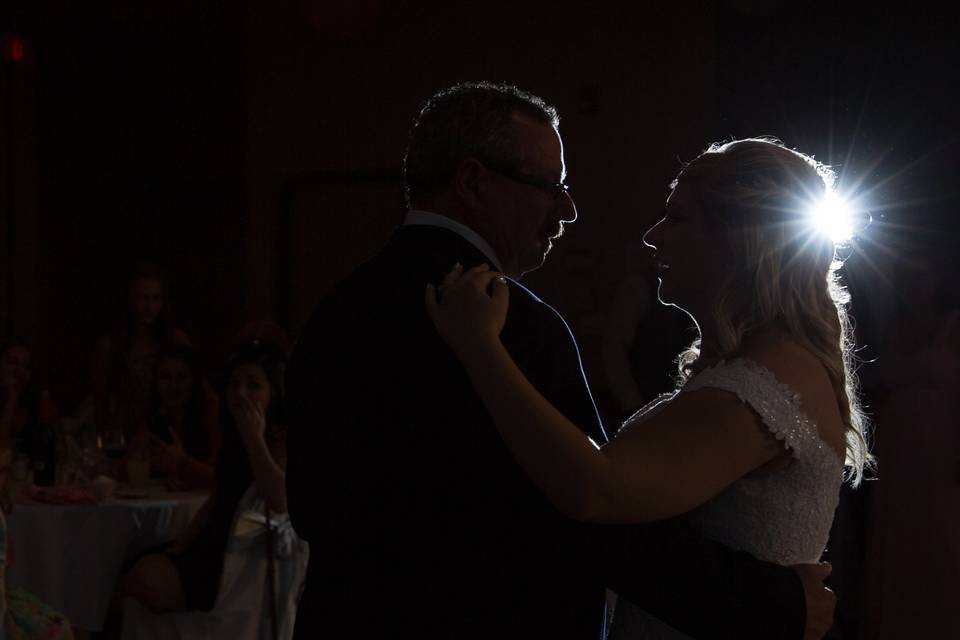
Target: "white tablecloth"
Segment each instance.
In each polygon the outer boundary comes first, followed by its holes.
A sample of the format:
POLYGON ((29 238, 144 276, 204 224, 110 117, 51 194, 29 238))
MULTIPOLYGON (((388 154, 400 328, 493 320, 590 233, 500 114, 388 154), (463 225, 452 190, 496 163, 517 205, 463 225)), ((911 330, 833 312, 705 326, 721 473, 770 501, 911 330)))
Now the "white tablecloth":
POLYGON ((101 631, 125 559, 173 538, 183 530, 207 498, 204 493, 151 493, 150 498, 115 500, 96 505, 62 506, 42 504, 17 504, 8 519, 9 534, 14 546, 14 563, 8 572, 9 585, 24 588, 61 612, 77 627, 93 631, 101 631))

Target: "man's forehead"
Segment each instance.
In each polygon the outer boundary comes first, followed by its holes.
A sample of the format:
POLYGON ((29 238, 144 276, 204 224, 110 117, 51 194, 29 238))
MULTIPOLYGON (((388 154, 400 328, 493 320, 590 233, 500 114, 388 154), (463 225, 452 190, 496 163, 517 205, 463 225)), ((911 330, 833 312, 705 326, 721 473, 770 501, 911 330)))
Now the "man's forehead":
POLYGON ((512 115, 518 143, 523 147, 526 169, 534 170, 540 173, 548 173, 552 175, 559 175, 562 180, 565 176, 566 172, 563 156, 563 148, 559 132, 549 123, 539 122, 529 117, 516 113, 512 115))

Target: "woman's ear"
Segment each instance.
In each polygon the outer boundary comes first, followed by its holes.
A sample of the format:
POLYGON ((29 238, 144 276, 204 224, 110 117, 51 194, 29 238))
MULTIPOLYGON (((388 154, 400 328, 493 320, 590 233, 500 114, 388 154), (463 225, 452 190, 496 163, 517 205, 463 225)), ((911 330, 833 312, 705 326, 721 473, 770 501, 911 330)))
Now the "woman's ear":
POLYGON ((454 190, 458 197, 469 209, 480 209, 484 207, 484 188, 485 170, 482 164, 476 158, 468 157, 459 161, 455 169, 453 184, 454 190))

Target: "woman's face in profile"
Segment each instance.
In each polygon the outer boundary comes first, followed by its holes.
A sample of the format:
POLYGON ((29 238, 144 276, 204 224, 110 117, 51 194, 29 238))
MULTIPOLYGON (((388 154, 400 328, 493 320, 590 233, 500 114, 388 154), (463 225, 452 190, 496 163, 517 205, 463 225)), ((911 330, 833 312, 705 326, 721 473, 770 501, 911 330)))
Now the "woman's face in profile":
POLYGON ((644 234, 644 243, 655 250, 655 262, 660 282, 658 295, 661 303, 677 305, 695 316, 706 313, 722 280, 725 266, 720 256, 719 244, 716 234, 709 232, 692 188, 679 183, 667 200, 664 217, 644 234))
POLYGON ((143 326, 148 326, 154 323, 161 312, 164 302, 163 287, 161 282, 153 278, 141 278, 133 283, 130 293, 130 301, 132 314, 137 323, 143 326))
POLYGON ((156 382, 158 396, 162 405, 169 410, 182 410, 187 406, 193 390, 194 382, 194 376, 189 366, 183 361, 177 358, 162 357, 157 365, 156 382))
POLYGON ((16 393, 21 393, 29 381, 31 370, 31 355, 29 349, 21 345, 14 345, 7 350, 0 358, 0 380, 11 385, 16 393))
POLYGON ((239 401, 243 397, 249 399, 265 413, 270 404, 271 394, 271 386, 268 378, 263 370, 259 365, 250 363, 237 366, 231 373, 228 382, 226 392, 227 407, 235 416, 239 401))

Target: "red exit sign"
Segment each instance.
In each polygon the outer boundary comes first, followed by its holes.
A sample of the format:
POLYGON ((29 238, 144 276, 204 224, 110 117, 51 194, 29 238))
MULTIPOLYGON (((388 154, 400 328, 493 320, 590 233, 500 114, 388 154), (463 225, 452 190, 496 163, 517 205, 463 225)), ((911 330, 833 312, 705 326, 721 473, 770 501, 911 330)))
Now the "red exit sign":
POLYGON ((2 36, 2 57, 5 62, 23 63, 27 61, 29 52, 26 40, 20 36, 10 33, 4 33, 2 36))

